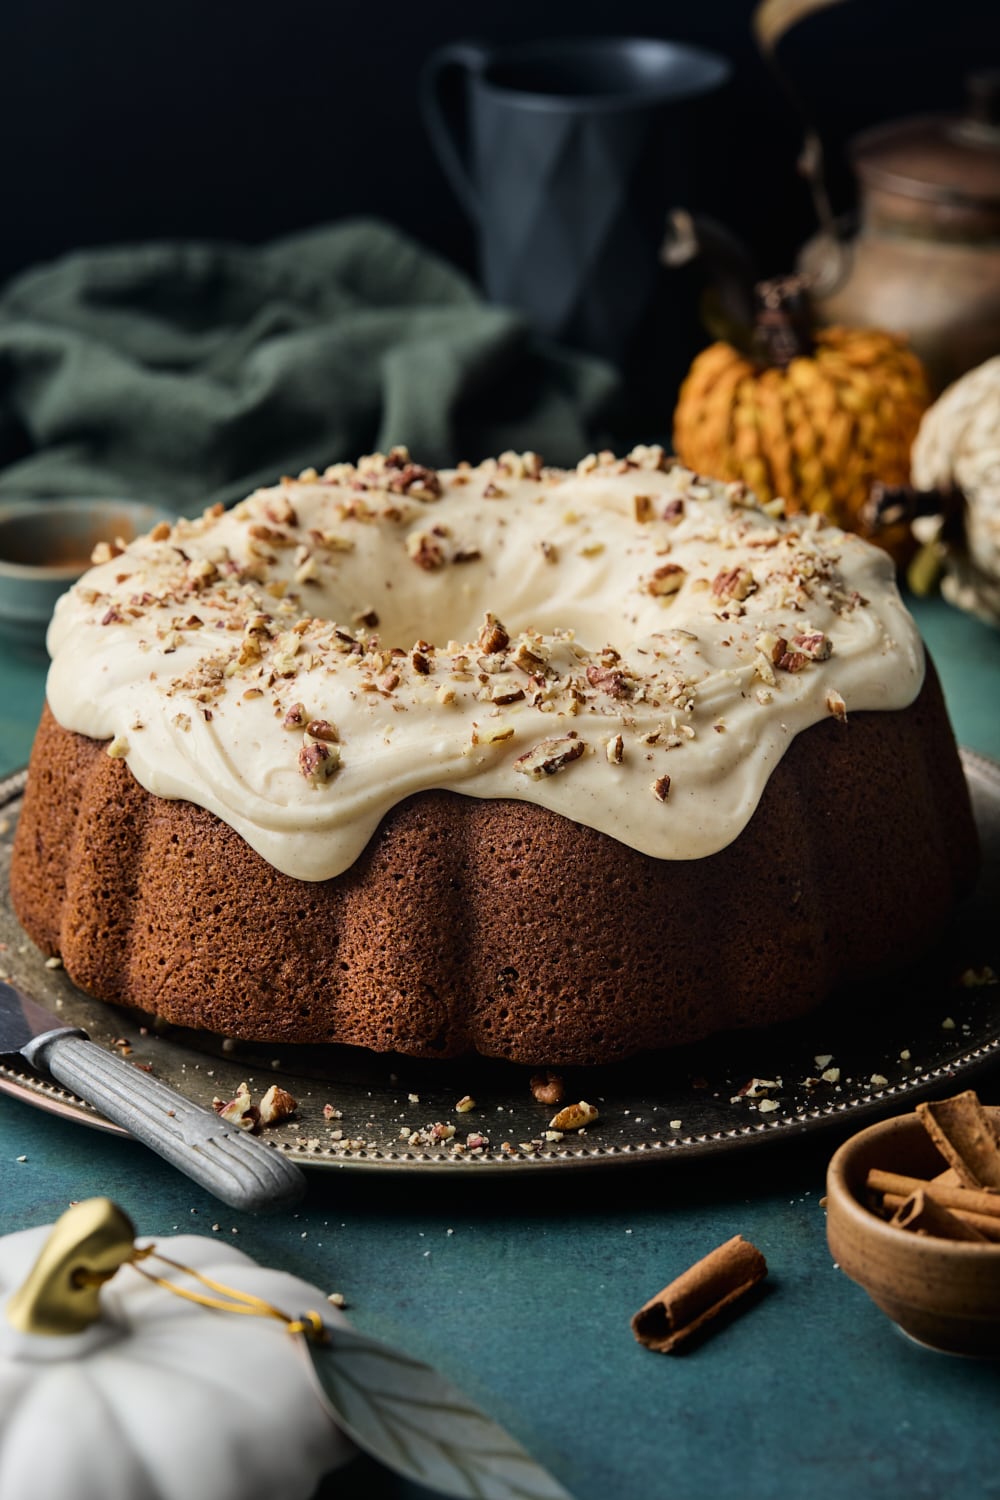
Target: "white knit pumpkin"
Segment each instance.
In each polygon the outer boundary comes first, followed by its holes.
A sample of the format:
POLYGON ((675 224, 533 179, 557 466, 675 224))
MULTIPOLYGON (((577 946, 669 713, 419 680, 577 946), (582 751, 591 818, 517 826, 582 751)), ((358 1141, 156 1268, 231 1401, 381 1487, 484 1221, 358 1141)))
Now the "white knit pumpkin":
POLYGON ((992 581, 1000 581, 1000 355, 958 378, 924 414, 912 451, 911 466, 913 483, 918 490, 960 490, 964 498, 964 528, 970 562, 992 581))
MULTIPOLYGON (((51 1225, 0 1238, 0 1500, 245 1500, 252 1495, 307 1500, 323 1476, 355 1453, 322 1404, 302 1345, 275 1319, 232 1315, 194 1305, 147 1281, 130 1266, 123 1266, 101 1291, 102 1318, 81 1333, 61 1337, 24 1333, 9 1326, 2 1309, 38 1259, 51 1225)), ((315 1308, 330 1324, 341 1317, 314 1287, 286 1273, 261 1267, 230 1245, 206 1237, 182 1236, 156 1242, 166 1256, 239 1290, 259 1296, 294 1317, 315 1308)), ((152 1259, 148 1270, 190 1288, 191 1280, 152 1259)))

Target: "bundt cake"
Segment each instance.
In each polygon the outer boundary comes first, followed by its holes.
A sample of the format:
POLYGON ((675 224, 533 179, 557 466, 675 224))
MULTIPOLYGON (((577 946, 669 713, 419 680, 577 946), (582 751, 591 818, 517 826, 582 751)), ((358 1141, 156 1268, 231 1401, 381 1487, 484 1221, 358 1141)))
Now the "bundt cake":
POLYGON ((937 681, 882 553, 814 517, 784 520, 777 503, 760 510, 745 487, 703 480, 653 448, 588 458, 573 473, 545 468, 532 453, 436 473, 399 451, 283 481, 236 506, 105 551, 55 610, 47 707, 36 739, 12 867, 12 900, 27 931, 85 991, 180 1024, 252 1040, 347 1043, 441 1058, 473 1050, 526 1063, 594 1063, 805 1013, 845 978, 872 974, 931 941, 976 870, 976 841, 967 792, 937 681))

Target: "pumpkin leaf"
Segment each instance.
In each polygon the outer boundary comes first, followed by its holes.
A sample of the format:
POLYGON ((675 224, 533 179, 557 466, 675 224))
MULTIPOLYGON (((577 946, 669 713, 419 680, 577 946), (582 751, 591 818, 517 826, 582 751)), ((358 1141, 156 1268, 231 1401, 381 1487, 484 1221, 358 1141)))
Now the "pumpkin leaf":
POLYGON ((572 1500, 567 1491, 498 1425, 433 1368, 355 1330, 339 1326, 328 1329, 329 1343, 306 1343, 325 1399, 338 1425, 360 1447, 388 1467, 425 1486, 464 1500, 572 1500))

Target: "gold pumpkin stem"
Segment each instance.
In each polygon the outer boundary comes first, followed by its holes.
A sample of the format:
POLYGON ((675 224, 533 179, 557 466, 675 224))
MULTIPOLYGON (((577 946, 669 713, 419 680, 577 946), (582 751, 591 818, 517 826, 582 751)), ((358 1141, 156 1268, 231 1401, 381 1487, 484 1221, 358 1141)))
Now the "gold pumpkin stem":
POLYGON ((815 348, 813 316, 806 277, 798 275, 789 275, 759 282, 755 288, 756 318, 754 333, 754 350, 763 364, 780 369, 786 368, 794 359, 811 356, 815 348))
POLYGON ((6 1315, 10 1324, 20 1332, 49 1336, 64 1336, 82 1332, 100 1318, 100 1288, 121 1266, 133 1259, 135 1231, 129 1217, 108 1198, 93 1198, 74 1205, 57 1220, 28 1278, 7 1304, 6 1315))

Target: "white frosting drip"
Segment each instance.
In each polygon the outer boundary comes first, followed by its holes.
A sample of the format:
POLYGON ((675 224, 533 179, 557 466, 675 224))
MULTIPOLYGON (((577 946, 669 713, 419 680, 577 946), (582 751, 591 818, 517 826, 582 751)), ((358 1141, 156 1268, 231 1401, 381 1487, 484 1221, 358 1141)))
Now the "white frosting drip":
POLYGON ((396 453, 263 489, 230 512, 178 524, 169 536, 141 538, 93 569, 59 601, 49 633, 51 709, 62 726, 110 744, 146 790, 208 807, 276 868, 307 881, 336 876, 357 858, 389 809, 415 792, 439 787, 478 797, 529 800, 661 859, 699 858, 721 850, 746 827, 771 772, 796 734, 831 713, 904 708, 916 698, 924 675, 923 646, 896 590, 890 559, 859 539, 802 517, 785 522, 754 508, 744 489, 698 478, 652 450, 586 461, 576 473, 541 469, 529 454, 434 476, 396 453), (486 611, 501 620, 510 643, 480 635, 486 611))

